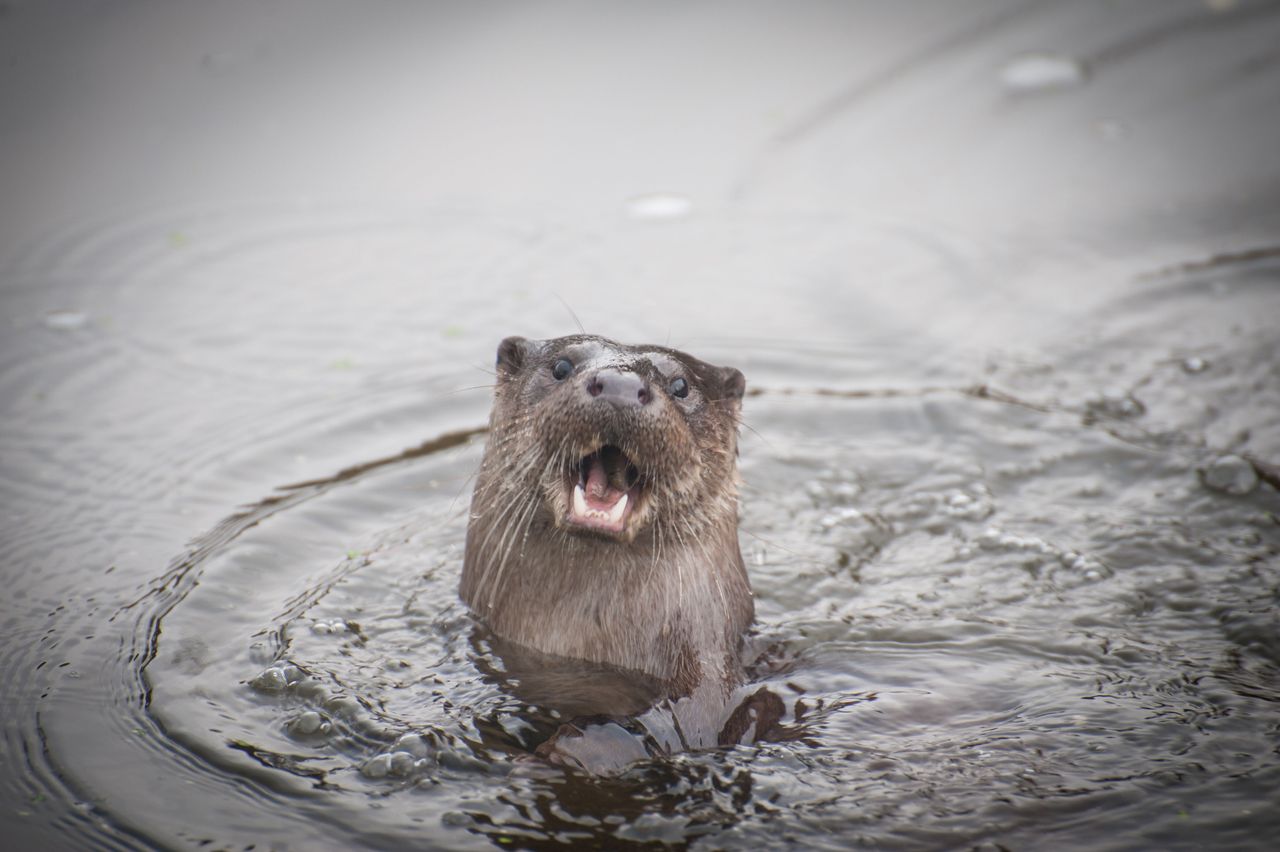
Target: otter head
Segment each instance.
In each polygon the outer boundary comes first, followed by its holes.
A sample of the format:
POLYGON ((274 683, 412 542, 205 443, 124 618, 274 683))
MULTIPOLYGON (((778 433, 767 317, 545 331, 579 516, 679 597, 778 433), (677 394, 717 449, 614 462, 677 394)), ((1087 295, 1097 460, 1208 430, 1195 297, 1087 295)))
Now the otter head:
POLYGON ((734 368, 713 366, 676 350, 650 346, 625 346, 600 337, 582 335, 539 341, 509 336, 497 349, 497 383, 489 438, 475 506, 483 512, 508 512, 507 524, 549 525, 564 535, 630 544, 638 539, 673 542, 697 535, 704 524, 727 517, 736 519, 736 466, 738 417, 744 389, 744 375, 734 368), (536 508, 525 502, 536 494, 536 508))
POLYGON ((537 341, 511 336, 499 346, 490 430, 471 505, 459 592, 495 636, 546 654, 601 663, 654 677, 665 693, 682 696, 703 682, 720 691, 741 680, 740 639, 753 617, 752 597, 737 538, 737 432, 745 379, 737 369, 715 366, 666 347, 622 345, 600 337, 584 335, 537 341))

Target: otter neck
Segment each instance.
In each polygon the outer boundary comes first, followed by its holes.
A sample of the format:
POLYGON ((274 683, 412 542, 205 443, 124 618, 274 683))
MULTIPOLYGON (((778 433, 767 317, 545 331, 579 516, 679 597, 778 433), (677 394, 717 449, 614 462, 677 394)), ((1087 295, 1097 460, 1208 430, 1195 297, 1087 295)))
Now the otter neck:
MULTIPOLYGON (((585 659, 643 672, 669 683, 674 693, 684 693, 699 681, 712 680, 731 688, 740 678, 738 652, 740 637, 752 620, 751 595, 737 543, 736 507, 719 515, 724 521, 707 525, 695 535, 679 538, 662 528, 651 529, 628 545, 556 529, 549 518, 538 518, 522 545, 513 547, 504 564, 489 560, 486 551, 468 544, 462 596, 497 634, 543 652, 585 659)), ((469 535, 484 536, 483 518, 477 518, 469 535)))

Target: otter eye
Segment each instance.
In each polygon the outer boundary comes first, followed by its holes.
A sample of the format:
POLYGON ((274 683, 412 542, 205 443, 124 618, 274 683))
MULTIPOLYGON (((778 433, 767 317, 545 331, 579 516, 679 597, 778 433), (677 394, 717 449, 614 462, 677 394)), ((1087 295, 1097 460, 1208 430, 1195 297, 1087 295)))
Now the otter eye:
POLYGON ((677 377, 669 384, 669 391, 674 397, 681 398, 687 397, 689 389, 687 381, 681 377, 677 377))
POLYGON ((572 362, 565 358, 561 358, 555 362, 552 368, 552 375, 557 381, 561 381, 570 375, 574 368, 572 362))

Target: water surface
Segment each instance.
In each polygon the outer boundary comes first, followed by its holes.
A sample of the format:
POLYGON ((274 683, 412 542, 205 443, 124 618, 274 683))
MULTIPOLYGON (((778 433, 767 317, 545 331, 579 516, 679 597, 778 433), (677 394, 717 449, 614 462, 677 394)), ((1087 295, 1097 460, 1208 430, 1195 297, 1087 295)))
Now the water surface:
POLYGON ((878 847, 1266 848, 1280 823, 1280 558, 1280 334, 1278 11, 1264 3, 879 5, 726 5, 593 11, 560 6, 349 13, 338 9, 9 5, 0 21, 2 125, 0 258, 3 542, 1 824, 14 845, 32 848, 338 848, 623 845, 878 847), (667 343, 745 371, 741 542, 757 595, 753 677, 800 709, 795 740, 649 761, 613 780, 563 773, 524 758, 556 721, 504 687, 492 649, 455 595, 469 490, 483 442, 493 350, 504 335, 551 336, 575 331, 573 312, 589 330, 633 342, 667 343))

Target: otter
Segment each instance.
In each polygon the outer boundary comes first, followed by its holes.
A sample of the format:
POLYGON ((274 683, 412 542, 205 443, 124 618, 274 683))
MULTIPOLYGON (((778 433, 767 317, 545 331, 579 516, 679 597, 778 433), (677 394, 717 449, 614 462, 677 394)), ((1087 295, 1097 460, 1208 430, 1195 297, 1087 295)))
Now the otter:
POLYGON ((727 725, 740 735, 742 708, 729 714, 730 695, 743 681, 742 638, 755 617, 752 593, 738 543, 738 428, 746 379, 737 368, 713 366, 678 350, 657 346, 631 346, 586 334, 546 340, 507 337, 497 349, 495 393, 486 447, 473 494, 460 588, 462 598, 497 638, 543 654, 613 667, 655 686, 650 696, 674 700, 682 745, 696 747, 720 743, 727 725))

